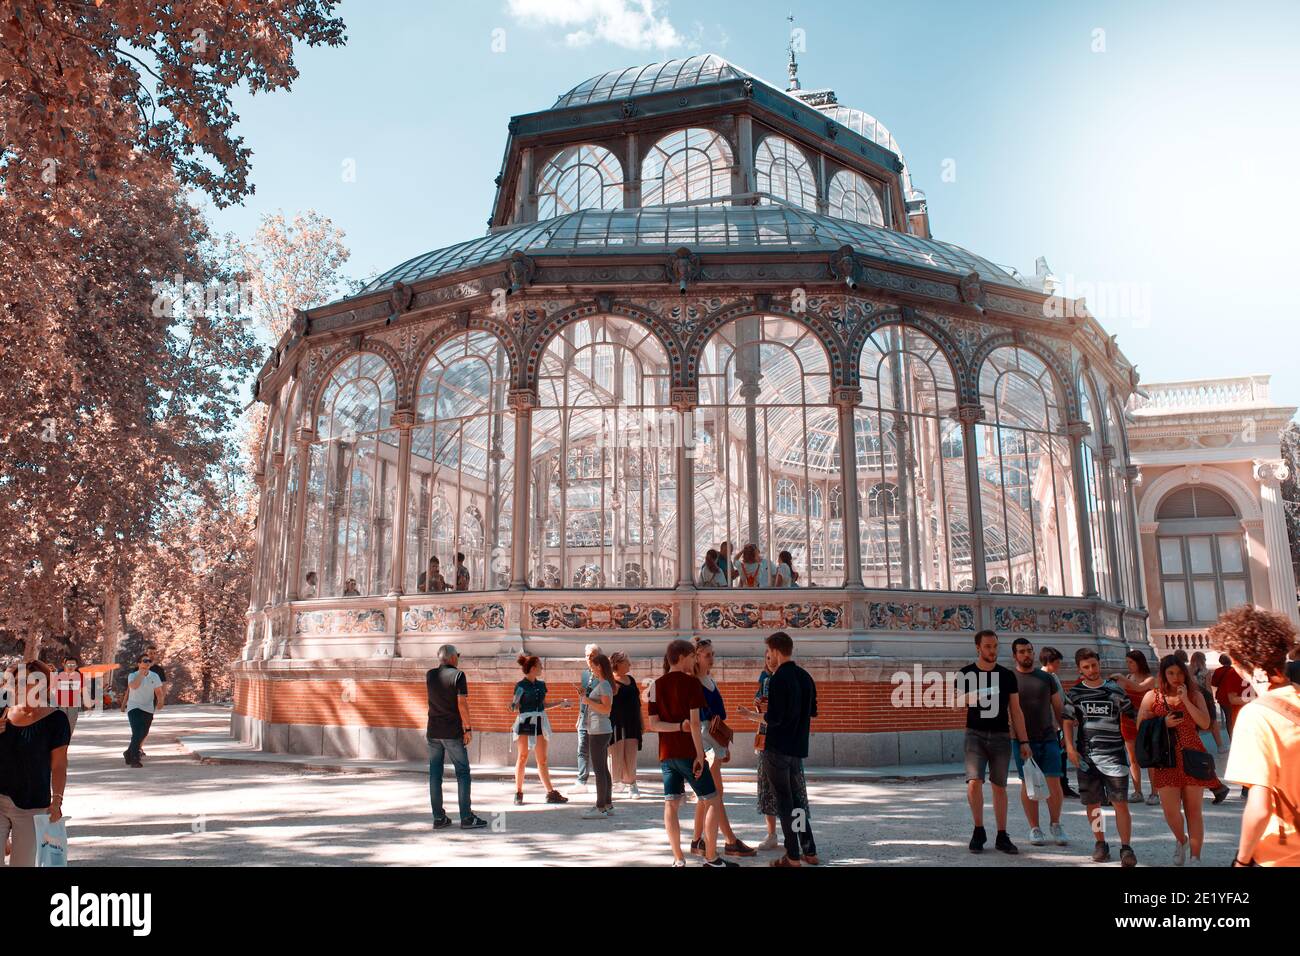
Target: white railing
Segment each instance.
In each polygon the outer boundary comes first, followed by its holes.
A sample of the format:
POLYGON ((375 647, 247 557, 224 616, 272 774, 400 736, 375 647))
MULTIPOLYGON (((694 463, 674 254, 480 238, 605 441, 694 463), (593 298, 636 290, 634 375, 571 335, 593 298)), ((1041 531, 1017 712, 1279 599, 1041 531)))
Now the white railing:
POLYGON ((1130 401, 1130 411, 1176 411, 1210 409, 1263 403, 1269 399, 1269 374, 1229 378, 1195 380, 1179 382, 1149 384, 1141 386, 1147 397, 1135 394, 1130 401))
POLYGON ((1175 630, 1151 629, 1150 638, 1160 657, 1172 653, 1180 649, 1184 650, 1189 654, 1199 651, 1204 652, 1209 658, 1216 649, 1212 647, 1207 629, 1185 629, 1175 630))

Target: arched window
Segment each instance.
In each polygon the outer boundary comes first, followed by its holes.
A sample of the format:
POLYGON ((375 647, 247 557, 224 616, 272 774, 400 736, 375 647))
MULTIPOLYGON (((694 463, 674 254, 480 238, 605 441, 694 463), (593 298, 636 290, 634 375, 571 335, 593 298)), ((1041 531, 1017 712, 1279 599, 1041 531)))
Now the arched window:
POLYGON ((810 488, 809 499, 809 512, 811 517, 819 519, 823 517, 823 496, 821 491, 818 487, 814 486, 810 488))
MULTIPOLYGON (((712 435, 717 454, 712 468, 694 464, 695 502, 708 502, 707 512, 696 504, 696 530, 705 519, 714 523, 700 539, 755 544, 763 556, 774 561, 779 550, 790 550, 805 585, 833 584, 825 570, 815 575, 811 562, 813 540, 826 543, 830 522, 796 506, 787 512, 779 498, 783 481, 788 482, 797 501, 798 489, 835 483, 839 476, 837 417, 830 400, 830 370, 826 351, 806 325, 786 318, 752 316, 732 321, 714 333, 704 347, 700 361, 697 427, 712 435)), ((695 555, 696 564, 702 563, 703 553, 695 555)))
POLYGON ((509 380, 508 360, 496 337, 485 331, 467 331, 439 345, 420 372, 415 399, 416 424, 412 431, 405 548, 404 591, 409 594, 432 589, 427 577, 430 558, 439 558, 439 570, 448 585, 455 586, 457 553, 464 554, 471 591, 508 587, 511 562, 511 534, 515 497, 513 484, 514 414, 506 402, 509 380))
POLYGON ((1251 602, 1251 592, 1242 527, 1236 508, 1221 493, 1202 485, 1188 485, 1170 492, 1159 504, 1156 511, 1160 582, 1164 608, 1164 621, 1167 626, 1206 627, 1215 622, 1222 611, 1251 602))
POLYGON ((797 515, 799 511, 799 491, 794 482, 787 478, 782 478, 777 481, 776 490, 776 509, 778 514, 789 515, 797 515))
POLYGON ((528 566, 533 580, 547 563, 558 566, 566 580, 577 580, 579 568, 595 568, 600 574, 583 573, 584 587, 617 586, 621 569, 632 562, 640 567, 639 587, 672 587, 676 582, 677 540, 675 500, 676 421, 669 404, 670 363, 661 342, 645 327, 622 317, 598 316, 569 323, 552 338, 542 356, 539 372, 540 407, 532 414, 532 446, 531 503, 559 516, 555 538, 530 533, 532 545, 528 566), (547 465, 556 457, 565 464, 560 469, 547 465))
POLYGON ((303 391, 295 381, 290 391, 290 398, 281 421, 283 448, 285 452, 282 499, 278 509, 275 550, 272 565, 274 577, 270 595, 277 603, 286 600, 290 592, 294 546, 300 533, 299 490, 301 479, 301 450, 293 438, 301 422, 303 391))
POLYGON ((941 450, 961 428, 951 415, 958 403, 953 370, 936 342, 917 329, 889 324, 875 331, 866 341, 858 364, 864 399, 855 412, 855 429, 858 439, 858 498, 866 504, 859 515, 865 582, 869 587, 952 590, 956 573, 970 574, 969 539, 964 546, 953 538, 952 523, 969 524, 963 460, 942 455, 941 450))
POLYGON ((795 144, 780 136, 768 135, 759 143, 755 158, 756 191, 769 194, 789 204, 813 211, 817 211, 817 188, 815 179, 806 156, 795 144))
POLYGON ((399 434, 390 424, 397 390, 394 373, 383 358, 371 353, 357 353, 336 366, 322 390, 316 411, 315 436, 311 449, 300 588, 309 587, 308 576, 316 580, 316 594, 329 597, 383 594, 391 588, 392 521, 396 505, 399 434))
POLYGON ((1075 529, 1071 458, 1059 385, 1044 362, 1033 353, 1020 347, 1002 347, 991 352, 980 371, 980 395, 986 418, 976 429, 976 455, 980 486, 987 574, 1013 581, 1018 571, 1027 593, 1037 593, 1042 586, 1055 595, 1082 595, 1082 582, 1075 529))
POLYGON ((1133 551, 1136 525, 1135 504, 1127 477, 1127 467, 1129 463, 1128 443, 1122 414, 1114 398, 1107 404, 1106 431, 1107 441, 1114 453, 1110 463, 1111 495, 1111 507, 1114 518, 1119 566, 1116 573, 1120 583, 1120 598, 1127 607, 1142 607, 1142 585, 1138 560, 1133 551))
POLYGON ((583 209, 609 210, 623 208, 623 176, 621 164, 609 150, 599 146, 582 145, 567 147, 556 154, 543 166, 538 182, 538 219, 543 220, 583 209))
POLYGON ((840 170, 831 177, 828 188, 829 214, 838 218, 873 226, 884 226, 884 217, 880 201, 875 191, 864 177, 849 170, 840 170))
POLYGON ((728 196, 732 193, 731 174, 734 162, 732 151, 726 140, 716 131, 700 128, 689 128, 673 132, 661 139, 647 151, 642 167, 642 206, 656 206, 728 196))
POLYGON ((1105 493, 1106 470, 1107 466, 1102 457, 1103 437, 1091 383, 1085 375, 1078 383, 1081 418, 1090 428, 1082 443, 1082 452, 1084 485, 1081 490, 1087 510, 1097 592, 1103 599, 1115 601, 1120 600, 1119 585, 1111 560, 1112 525, 1109 519, 1109 509, 1105 493))

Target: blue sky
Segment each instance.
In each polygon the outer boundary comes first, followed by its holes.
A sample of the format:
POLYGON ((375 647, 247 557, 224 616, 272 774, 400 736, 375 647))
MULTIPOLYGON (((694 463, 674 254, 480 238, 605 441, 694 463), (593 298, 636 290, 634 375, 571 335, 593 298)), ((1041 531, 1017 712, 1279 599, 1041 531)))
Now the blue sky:
POLYGON ((869 112, 890 128, 903 150, 916 186, 928 193, 933 234, 1028 274, 1041 254, 1072 294, 1083 294, 1148 382, 1271 371, 1274 399, 1300 405, 1295 275, 1300 194, 1295 171, 1300 152, 1300 2, 909 0, 899 3, 659 2, 649 9, 634 0, 493 0, 487 3, 350 0, 341 6, 350 39, 343 48, 298 51, 299 79, 290 93, 235 97, 240 131, 252 149, 256 194, 239 207, 211 212, 216 228, 248 237, 266 211, 317 209, 347 232, 353 276, 369 276, 416 254, 484 232, 510 115, 548 108, 559 94, 605 69, 712 51, 783 88, 789 12, 807 37, 799 74, 806 88, 833 87, 840 102, 869 112))

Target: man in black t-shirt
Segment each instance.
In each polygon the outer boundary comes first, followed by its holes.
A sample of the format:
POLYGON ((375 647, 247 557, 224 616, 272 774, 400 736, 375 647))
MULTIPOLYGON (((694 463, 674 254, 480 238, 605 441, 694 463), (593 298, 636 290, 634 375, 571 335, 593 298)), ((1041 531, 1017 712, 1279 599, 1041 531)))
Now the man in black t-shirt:
POLYGON ((450 757, 454 768, 458 787, 458 804, 462 829, 479 829, 487 826, 487 822, 472 812, 470 796, 471 780, 467 749, 472 737, 470 724, 466 676, 458 668, 459 657, 457 647, 445 644, 437 650, 440 666, 426 672, 428 711, 426 735, 430 755, 429 774, 429 789, 435 829, 442 829, 452 824, 443 807, 442 787, 445 758, 450 757))
MULTIPOLYGON (((987 771, 993 790, 993 801, 997 832, 995 847, 1006 854, 1019 853, 1006 831, 1008 806, 1006 784, 1011 755, 1011 729, 1015 728, 1017 740, 1024 742, 1027 738, 1019 701, 1018 680, 1015 673, 997 663, 998 637, 992 630, 983 630, 974 635, 979 659, 961 669, 956 685, 956 704, 967 708, 965 743, 965 763, 968 800, 975 828, 968 847, 973 854, 981 852, 987 840, 983 819, 983 784, 987 771)), ((1027 743, 1021 743, 1021 756, 1027 759, 1032 753, 1027 743)))

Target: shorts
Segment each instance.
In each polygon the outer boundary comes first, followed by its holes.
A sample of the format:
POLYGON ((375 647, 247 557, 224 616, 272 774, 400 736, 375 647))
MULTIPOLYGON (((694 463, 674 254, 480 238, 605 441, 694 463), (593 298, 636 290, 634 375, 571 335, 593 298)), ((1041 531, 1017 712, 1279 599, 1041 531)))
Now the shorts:
MULTIPOLYGON (((1064 763, 1062 749, 1056 737, 1036 741, 1029 741, 1032 757, 1045 777, 1064 777, 1064 763)), ((1024 762, 1021 756, 1018 742, 1013 742, 1012 751, 1018 773, 1022 780, 1024 776, 1024 762)))
POLYGON ((965 774, 967 782, 974 780, 984 781, 986 773, 993 786, 1006 787, 1012 749, 1009 731, 981 731, 968 728, 965 735, 965 774))
POLYGON ((717 741, 709 735, 706 729, 702 728, 701 737, 707 758, 711 753, 711 762, 717 762, 724 761, 729 755, 729 749, 723 746, 717 741))
POLYGON ((661 762, 665 801, 675 801, 684 797, 686 784, 689 784, 699 800, 706 800, 716 796, 716 788, 707 762, 698 778, 692 775, 693 758, 673 758, 661 762))
POLYGON ((1127 802, 1129 779, 1129 775, 1113 776, 1105 774, 1093 766, 1085 765, 1078 768, 1078 792, 1084 806, 1094 806, 1102 804, 1104 795, 1108 797, 1112 805, 1127 802))

